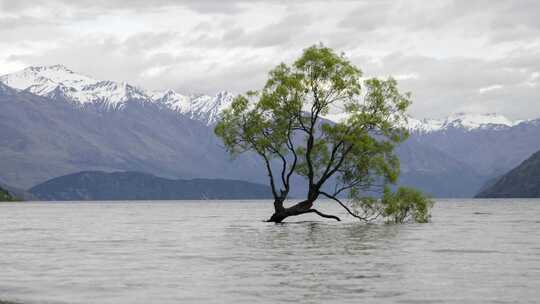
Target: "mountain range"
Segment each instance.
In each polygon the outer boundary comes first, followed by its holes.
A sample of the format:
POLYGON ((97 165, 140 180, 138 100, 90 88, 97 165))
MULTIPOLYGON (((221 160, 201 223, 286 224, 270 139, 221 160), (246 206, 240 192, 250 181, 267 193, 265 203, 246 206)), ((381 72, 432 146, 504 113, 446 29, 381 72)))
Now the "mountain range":
POLYGON ((54 100, 64 101, 80 108, 89 107, 96 107, 105 111, 122 110, 131 103, 136 102, 157 105, 163 108, 209 125, 215 122, 220 112, 231 104, 234 95, 226 91, 220 92, 213 96, 197 94, 185 95, 180 94, 171 89, 164 91, 151 91, 123 82, 117 82, 106 80, 97 80, 85 75, 78 74, 61 65, 30 67, 15 73, 0 76, 0 82, 10 87, 54 100))
POLYGON ((540 151, 538 151, 515 168, 489 184, 476 195, 477 198, 535 198, 540 197, 540 151))
MULTIPOLYGON (((52 178, 76 172, 94 170, 111 171, 134 171, 145 172, 168 178, 235 178, 250 180, 257 176, 255 168, 260 164, 247 155, 239 157, 243 167, 233 164, 208 125, 213 118, 212 113, 184 112, 172 103, 166 103, 164 95, 158 100, 153 100, 141 90, 129 85, 112 82, 106 87, 119 89, 113 93, 103 89, 96 90, 96 83, 83 83, 89 79, 84 76, 78 76, 63 67, 54 66, 46 68, 30 68, 18 73, 0 77, 0 108, 0 179, 6 184, 26 189, 52 178), (69 81, 61 82, 59 74, 63 75, 69 81), (53 80, 59 83, 56 87, 52 85, 53 80), (79 86, 67 86, 72 82, 79 86), (208 120, 201 121, 191 117, 208 120), (7 86, 6 82, 16 87, 7 86), (55 77, 48 78, 49 73, 55 77)), ((207 101, 210 112, 227 99, 219 99, 224 94, 219 94, 214 98, 201 96, 190 99, 195 106, 207 101)))
POLYGON ((509 124, 482 124, 476 128, 468 128, 456 121, 446 128, 428 132, 413 130, 410 139, 398 149, 402 164, 402 178, 405 183, 425 189, 437 196, 456 197, 461 193, 468 197, 474 195, 488 181, 500 176, 516 166, 533 153, 540 149, 540 141, 538 135, 540 131, 540 120, 532 120, 509 124), (431 155, 423 155, 422 151, 425 151, 431 155), (410 151, 405 154, 403 150, 410 151))
MULTIPOLYGON (((122 82, 106 81, 79 74, 61 65, 32 67, 0 77, 0 182, 26 189, 56 177, 82 171, 139 171, 170 179, 217 178, 245 180, 261 183, 267 183, 260 161, 254 155, 246 154, 232 160, 213 133, 213 126, 221 111, 231 103, 234 95, 224 90, 213 96, 194 94, 181 94, 172 90, 156 91, 148 90, 122 82)), ((415 186, 437 197, 472 197, 488 181, 510 170, 540 148, 540 120, 512 121, 500 115, 490 114, 484 115, 459 113, 440 120, 418 120, 411 117, 407 123, 412 136, 396 150, 401 161, 402 173, 399 184, 415 186)), ((332 121, 341 118, 338 113, 326 117, 332 121)))
POLYGON ((33 187, 29 191, 40 200, 69 201, 86 200, 190 200, 213 199, 262 199, 271 197, 271 191, 269 186, 242 181, 213 179, 204 179, 176 180, 157 177, 149 174, 138 172, 119 172, 109 173, 97 171, 86 171, 55 178, 33 187))

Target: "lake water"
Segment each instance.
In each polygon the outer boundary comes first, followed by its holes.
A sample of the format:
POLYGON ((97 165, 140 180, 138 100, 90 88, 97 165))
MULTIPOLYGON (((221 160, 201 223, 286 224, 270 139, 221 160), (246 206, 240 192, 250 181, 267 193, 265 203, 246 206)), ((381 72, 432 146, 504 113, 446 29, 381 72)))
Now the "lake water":
POLYGON ((434 206, 432 224, 368 225, 355 222, 329 201, 321 202, 321 210, 338 213, 346 221, 338 222, 307 215, 289 219, 289 223, 278 225, 260 221, 270 216, 272 205, 268 202, 111 202, 75 203, 0 203, 0 299, 28 303, 357 303, 538 303, 540 299, 540 200, 441 200, 434 206))

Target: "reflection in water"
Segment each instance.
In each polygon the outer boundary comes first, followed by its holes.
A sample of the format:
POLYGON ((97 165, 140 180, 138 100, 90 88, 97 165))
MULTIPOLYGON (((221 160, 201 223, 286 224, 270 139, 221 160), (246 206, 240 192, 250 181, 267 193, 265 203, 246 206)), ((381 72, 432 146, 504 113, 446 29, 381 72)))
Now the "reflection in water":
POLYGON ((356 223, 338 224, 330 224, 323 222, 302 222, 279 225, 267 225, 261 231, 252 230, 248 234, 231 227, 227 229, 226 240, 232 242, 232 246, 249 250, 251 256, 234 265, 230 269, 245 269, 240 276, 232 279, 241 286, 264 274, 266 286, 274 286, 277 290, 290 289, 291 293, 275 293, 274 298, 279 300, 296 299, 302 302, 319 299, 324 300, 352 298, 372 291, 365 289, 366 281, 384 281, 383 275, 399 276, 399 265, 391 259, 383 258, 385 250, 389 250, 399 232, 398 225, 367 225, 356 223))
POLYGON ((476 303, 511 302, 534 303, 540 294, 540 247, 537 240, 540 210, 540 201, 445 201, 437 203, 431 224, 389 225, 367 225, 355 222, 332 222, 313 216, 298 217, 291 222, 277 225, 258 221, 269 213, 271 205, 258 202, 164 202, 142 203, 33 203, 0 205, 0 298, 31 303, 266 303, 284 302, 305 303, 476 303))

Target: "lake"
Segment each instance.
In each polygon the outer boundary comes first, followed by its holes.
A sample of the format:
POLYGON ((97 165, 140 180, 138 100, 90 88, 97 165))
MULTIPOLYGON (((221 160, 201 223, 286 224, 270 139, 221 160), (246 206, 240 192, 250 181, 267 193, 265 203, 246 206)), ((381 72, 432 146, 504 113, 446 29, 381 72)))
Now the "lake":
POLYGON ((288 223, 279 225, 261 222, 271 215, 271 203, 258 201, 230 202, 209 201, 173 202, 132 202, 0 203, 0 299, 25 303, 384 303, 538 303, 540 296, 540 200, 461 200, 439 200, 434 208, 432 222, 428 224, 368 225, 356 222, 329 201, 321 201, 319 209, 342 216, 344 222, 338 222, 308 215, 288 219, 288 223))

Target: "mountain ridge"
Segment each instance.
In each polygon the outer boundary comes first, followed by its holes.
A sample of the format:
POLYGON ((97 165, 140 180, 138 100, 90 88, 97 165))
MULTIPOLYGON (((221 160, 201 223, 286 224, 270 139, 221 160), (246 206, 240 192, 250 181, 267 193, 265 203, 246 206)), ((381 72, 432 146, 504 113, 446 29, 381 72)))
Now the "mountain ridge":
POLYGON ((97 104, 107 110, 121 110, 129 102, 138 101, 158 104, 176 112, 209 124, 214 124, 220 111, 232 103, 233 95, 226 91, 220 91, 214 97, 202 94, 196 95, 182 95, 173 90, 159 91, 152 91, 123 82, 118 82, 107 80, 98 80, 88 76, 77 73, 62 65, 53 65, 51 66, 32 66, 16 72, 0 76, 0 82, 19 91, 26 91, 39 96, 57 100, 64 100, 79 106, 84 106, 90 104, 97 104))
POLYGON ((269 186, 239 180, 217 179, 167 179, 146 173, 129 171, 123 172, 83 171, 51 179, 33 187, 29 191, 41 200, 55 200, 59 201, 72 200, 189 200, 212 199, 265 199, 271 197, 271 191, 269 186))
POLYGON ((69 103, 35 95, 25 91, 18 91, 5 87, 5 93, 0 93, 0 163, 2 179, 8 184, 25 189, 52 178, 75 172, 91 170, 122 171, 140 171, 170 178, 229 178, 253 180, 257 175, 252 167, 258 165, 248 154, 238 157, 244 167, 233 164, 213 134, 213 130, 203 123, 153 103, 128 102, 121 111, 102 109, 99 104, 89 104, 81 108, 69 103))
MULTIPOLYGON (((216 122, 220 112, 231 104, 234 94, 225 90, 219 92, 213 97, 205 94, 187 95, 181 94, 172 89, 160 91, 147 90, 138 86, 131 85, 126 82, 118 82, 107 80, 98 80, 76 72, 62 65, 58 64, 50 66, 32 66, 16 72, 0 76, 0 81, 10 87, 53 99, 64 99, 78 105, 93 103, 99 103, 108 109, 120 109, 129 101, 136 100, 160 104, 174 111, 203 122, 209 126, 216 122)), ((426 133, 454 128, 462 128, 468 130, 493 127, 497 128, 514 126, 524 121, 513 121, 497 113, 478 114, 459 112, 450 115, 443 119, 417 119, 410 117, 407 128, 413 132, 419 132, 426 133)), ((326 116, 329 120, 338 121, 344 118, 341 112, 326 116)))
MULTIPOLYGON (((248 153, 232 160, 213 133, 213 126, 220 113, 233 100, 230 93, 217 94, 218 98, 205 95, 182 95, 172 90, 151 93, 151 100, 127 99, 120 106, 106 107, 101 100, 81 104, 74 101, 59 88, 52 94, 43 92, 44 96, 35 95, 29 90, 12 88, 0 82, 0 166, 3 170, 0 177, 7 184, 26 189, 55 177, 87 170, 118 171, 141 171, 168 178, 229 178, 265 183, 267 179, 260 161, 255 155, 248 153)), ((423 190, 436 197, 461 196, 472 197, 486 181, 500 175, 514 167, 535 151, 540 150, 540 120, 513 122, 495 115, 466 115, 460 114, 442 121, 429 120, 416 131, 411 127, 411 137, 395 151, 403 163, 400 182, 423 190), (472 128, 463 127, 463 120, 472 128), (431 128, 428 133, 421 130, 431 128)), ((303 184, 298 176, 298 186, 303 184)))
POLYGON ((478 198, 535 198, 540 197, 540 151, 538 151, 525 160, 520 164, 487 186, 474 197, 478 198))

